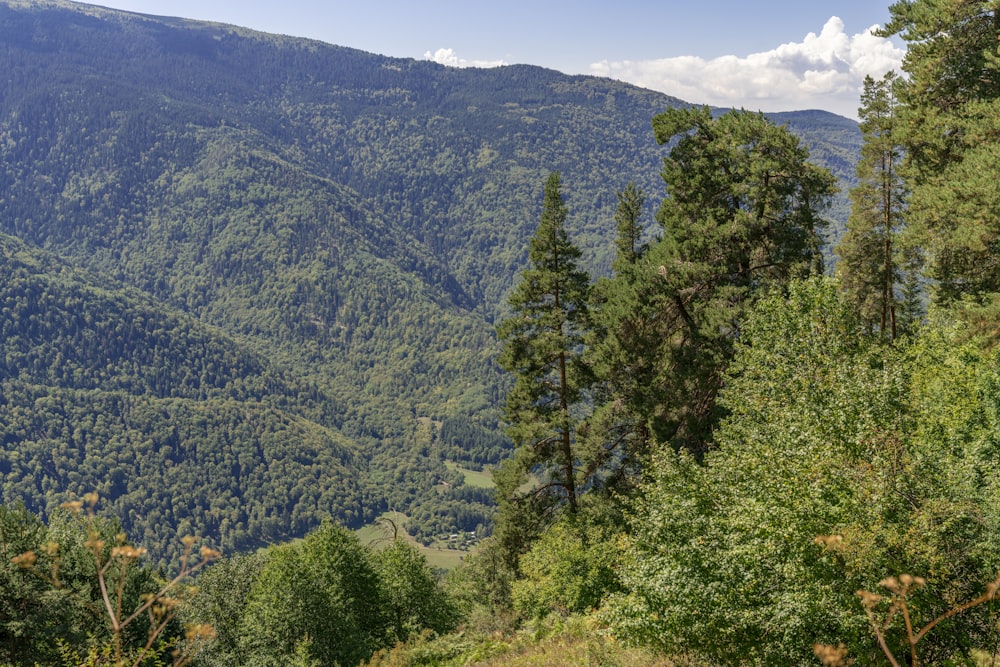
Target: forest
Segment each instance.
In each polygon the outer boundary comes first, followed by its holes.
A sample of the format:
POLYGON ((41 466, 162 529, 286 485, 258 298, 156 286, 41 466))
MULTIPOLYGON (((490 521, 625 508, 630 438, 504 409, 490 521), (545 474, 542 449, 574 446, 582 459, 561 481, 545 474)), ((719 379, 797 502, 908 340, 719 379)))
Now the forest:
MULTIPOLYGON (((301 537, 328 518, 356 530, 390 511, 405 514, 408 533, 427 546, 492 525, 496 501, 462 478, 495 467, 513 449, 499 410, 510 378, 499 367, 495 324, 508 313, 507 296, 526 260, 548 170, 561 171, 585 267, 594 277, 611 275, 616 187, 628 180, 654 193, 664 149, 649 130, 652 116, 684 102, 618 82, 525 66, 460 70, 227 26, 138 15, 64 2, 0 2, 0 169, 1 327, 4 335, 0 503, 20 503, 44 519, 66 501, 97 491, 130 537, 143 543, 157 567, 169 569, 179 553, 178 530, 204 536, 228 554, 301 537)), ((821 111, 774 115, 810 145, 812 162, 829 167, 849 189, 861 136, 856 123, 821 111)), ((830 239, 846 224, 848 199, 841 193, 830 208, 830 239)), ((646 237, 655 235, 653 198, 645 203, 646 237)))
POLYGON ((424 63, 394 63, 313 43, 51 2, 0 2, 8 77, 0 102, 1 253, 0 665, 919 665, 1000 665, 1000 474, 999 262, 1000 18, 995 2, 896 1, 883 32, 908 44, 902 71, 864 81, 855 143, 843 122, 693 106, 614 83, 518 67, 464 74, 424 63), (152 44, 163 51, 148 69, 86 58, 96 35, 124 50, 152 44), (420 543, 475 532, 475 548, 447 573, 432 567, 420 543), (327 57, 371 90, 319 80, 327 57), (237 62, 259 75, 256 91, 230 67, 237 62), (139 93, 150 71, 163 82, 159 95, 139 93), (253 101, 261 91, 278 95, 277 107, 253 101), (472 483, 485 470, 493 475, 490 490, 472 483), (68 52, 92 68, 82 79, 68 52), (598 181, 619 183, 609 198, 598 181))

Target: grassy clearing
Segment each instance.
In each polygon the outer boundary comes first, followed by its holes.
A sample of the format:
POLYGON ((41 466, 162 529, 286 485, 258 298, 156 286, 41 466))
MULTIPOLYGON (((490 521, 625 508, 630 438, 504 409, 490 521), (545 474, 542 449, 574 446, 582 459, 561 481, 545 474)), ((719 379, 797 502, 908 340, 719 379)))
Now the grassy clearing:
POLYGON ((461 472, 464 476, 464 481, 466 485, 471 487, 492 489, 494 486, 491 469, 487 468, 481 471, 464 468, 453 462, 446 462, 445 465, 450 470, 461 472))
POLYGON ((373 523, 354 531, 363 545, 376 547, 380 544, 390 542, 393 538, 393 523, 399 532, 399 536, 414 546, 424 556, 431 567, 447 570, 456 569, 462 561, 463 557, 469 555, 470 551, 431 547, 426 547, 414 540, 405 530, 405 525, 408 519, 405 514, 394 512, 386 512, 373 523))
POLYGON ((368 664, 372 667, 398 667, 431 664, 447 667, 471 665, 486 667, 578 667, 582 665, 600 665, 606 667, 694 667, 694 663, 666 658, 641 649, 625 647, 604 633, 593 619, 576 617, 559 621, 553 626, 530 629, 511 635, 502 636, 496 633, 482 634, 468 629, 440 637, 416 637, 407 643, 375 655, 368 664))

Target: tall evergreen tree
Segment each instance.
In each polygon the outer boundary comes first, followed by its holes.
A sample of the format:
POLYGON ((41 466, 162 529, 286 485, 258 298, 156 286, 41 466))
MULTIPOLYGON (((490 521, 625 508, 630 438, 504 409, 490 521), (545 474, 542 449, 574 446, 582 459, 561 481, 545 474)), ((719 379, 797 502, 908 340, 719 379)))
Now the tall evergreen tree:
POLYGON ((898 168, 901 152, 896 132, 896 72, 890 72, 878 81, 869 76, 865 78, 859 114, 864 143, 857 169, 860 184, 851 191, 852 209, 846 234, 837 248, 840 260, 837 268, 841 286, 857 310, 862 322, 886 338, 895 339, 898 332, 899 302, 902 297, 904 257, 898 242, 902 229, 905 204, 905 192, 898 168))
POLYGON ((612 306, 601 312, 602 325, 622 341, 615 364, 628 368, 635 377, 629 397, 619 397, 643 418, 650 440, 702 452, 707 447, 717 415, 715 400, 744 312, 753 297, 768 287, 820 268, 819 230, 824 223, 818 214, 834 190, 834 178, 825 170, 807 163, 807 152, 790 132, 767 121, 762 115, 739 110, 714 118, 707 108, 697 109, 671 109, 653 119, 657 141, 664 144, 678 138, 664 164, 662 173, 668 192, 657 215, 664 236, 639 258, 628 274, 616 275, 612 306))
POLYGON ((592 290, 591 311, 592 327, 586 352, 587 362, 595 374, 594 400, 595 408, 583 429, 582 446, 585 461, 584 480, 591 485, 597 482, 620 487, 623 482, 633 481, 649 440, 644 419, 628 399, 636 395, 638 384, 648 380, 646 357, 641 351, 654 343, 656 329, 648 326, 635 292, 638 268, 649 246, 641 240, 644 233, 641 217, 647 196, 642 190, 631 182, 617 194, 618 204, 615 216, 617 232, 612 276, 599 279, 592 290))
MULTIPOLYGON (((517 482, 501 485, 508 498, 500 498, 501 510, 497 525, 498 534, 505 535, 504 506, 509 503, 536 508, 536 520, 550 516, 556 507, 565 506, 570 513, 575 513, 578 505, 576 433, 581 399, 589 381, 589 375, 582 361, 582 348, 588 325, 589 276, 576 265, 581 251, 570 242, 565 226, 567 211, 562 195, 559 173, 551 173, 547 179, 540 223, 530 243, 529 264, 509 299, 514 314, 498 326, 498 336, 504 345, 499 364, 514 376, 514 384, 507 397, 505 412, 509 425, 508 432, 517 447, 514 457, 507 462, 505 478, 523 479, 529 472, 537 476, 540 483, 525 494, 517 482)), ((508 532, 527 538, 524 525, 508 532)), ((527 545, 512 546, 515 553, 527 545)))
POLYGON ((907 222, 925 244, 929 276, 934 280, 936 301, 949 304, 966 294, 984 303, 1000 292, 1000 188, 995 169, 1000 162, 1000 7, 995 0, 968 0, 960 2, 941 2, 937 0, 900 0, 890 7, 892 18, 882 32, 885 36, 898 35, 909 45, 902 67, 907 76, 900 89, 902 138, 906 153, 905 178, 910 192, 907 222))
POLYGON ((617 274, 626 271, 628 267, 633 266, 647 248, 642 242, 643 229, 640 221, 644 205, 646 200, 645 193, 632 182, 629 182, 625 188, 617 193, 618 203, 615 218, 617 231, 616 244, 616 255, 613 265, 613 269, 617 274))

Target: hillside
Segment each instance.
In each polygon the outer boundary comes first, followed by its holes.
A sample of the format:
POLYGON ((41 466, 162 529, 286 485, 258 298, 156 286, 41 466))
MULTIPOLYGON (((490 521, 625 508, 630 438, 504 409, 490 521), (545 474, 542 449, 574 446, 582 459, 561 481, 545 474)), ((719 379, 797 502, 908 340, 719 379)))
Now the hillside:
MULTIPOLYGON (((649 194, 648 221, 662 193, 659 171, 662 152, 649 129, 651 116, 682 101, 613 81, 524 66, 461 70, 232 27, 125 13, 58 1, 0 0, 0 220, 0 230, 28 245, 5 256, 32 256, 41 247, 53 263, 32 271, 11 259, 4 298, 15 304, 33 289, 47 297, 35 303, 40 329, 14 310, 5 320, 17 342, 5 336, 3 443, 8 457, 0 500, 40 507, 57 492, 101 488, 133 534, 188 525, 234 549, 303 533, 324 512, 353 525, 393 507, 447 531, 487 521, 490 508, 433 490, 450 475, 443 458, 489 463, 497 458, 495 412, 505 381, 496 368, 493 323, 526 257, 527 240, 536 226, 544 174, 559 169, 566 187, 572 231, 594 273, 608 270, 616 191, 632 179, 649 194), (184 498, 188 509, 149 505, 151 496, 184 498), (465 422, 461 438, 441 438, 441 425, 465 422), (59 466, 47 459, 54 450, 65 456, 65 473, 40 473, 59 466), (89 283, 56 278, 63 271, 86 271, 89 283), (268 461, 264 478, 236 472, 235 461, 257 471, 268 461), (119 339, 115 323, 133 327, 119 339), (460 519, 456 507, 474 508, 460 519)), ((860 139, 854 123, 827 113, 779 115, 814 148, 814 158, 849 183, 860 139)))
POLYGON ((110 500, 125 529, 149 543, 161 555, 175 555, 177 531, 217 534, 229 550, 254 547, 300 534, 323 517, 333 515, 355 524, 365 518, 352 443, 323 414, 334 403, 316 389, 247 350, 221 332, 157 305, 141 294, 94 279, 8 237, 0 237, 0 330, 4 340, 0 408, 0 467, 3 497, 50 511, 60 502, 94 489, 110 500))

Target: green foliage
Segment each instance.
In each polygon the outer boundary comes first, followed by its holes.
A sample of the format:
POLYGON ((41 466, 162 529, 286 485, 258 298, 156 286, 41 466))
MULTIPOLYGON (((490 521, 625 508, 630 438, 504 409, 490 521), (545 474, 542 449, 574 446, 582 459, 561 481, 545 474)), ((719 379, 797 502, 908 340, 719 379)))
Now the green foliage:
POLYGON ((600 277, 591 290, 591 328, 586 341, 585 359, 594 374, 593 399, 594 407, 581 434, 582 459, 587 463, 582 475, 584 485, 623 487, 636 476, 649 444, 649 430, 640 407, 634 399, 641 394, 643 381, 648 380, 652 359, 640 351, 655 343, 658 333, 650 323, 650 313, 642 309, 636 287, 643 277, 643 258, 648 251, 649 244, 644 242, 641 219, 645 194, 630 182, 618 195, 616 253, 613 263, 614 278, 600 277))
POLYGON ((817 269, 820 262, 818 233, 824 223, 818 214, 835 188, 831 174, 807 162, 808 153, 786 129, 775 126, 759 114, 735 111, 714 118, 708 109, 671 109, 653 118, 656 140, 663 145, 679 136, 664 161, 662 174, 668 193, 657 213, 663 236, 635 261, 622 263, 613 280, 599 287, 598 332, 592 362, 611 392, 595 420, 598 430, 619 437, 607 424, 624 424, 638 445, 650 440, 703 453, 718 415, 715 399, 746 309, 759 291, 817 269))
MULTIPOLYGON (((910 346, 883 347, 860 331, 859 322, 828 281, 793 284, 788 299, 776 295, 764 300, 747 320, 722 400, 729 414, 716 433, 718 447, 700 465, 685 454, 663 453, 633 519, 634 534, 622 572, 629 595, 620 597, 608 616, 621 634, 668 650, 696 646, 712 661, 795 665, 810 660, 812 643, 846 644, 852 656, 873 660, 870 628, 853 595, 857 589, 872 590, 888 573, 918 572, 937 588, 912 602, 927 621, 962 600, 994 575, 999 564, 991 547, 998 526, 996 467, 998 460, 991 404, 992 364, 971 346, 955 345, 953 333, 944 327, 931 328, 910 346)), ((956 619, 924 648, 936 662, 981 643, 992 625, 986 613, 956 619)))
POLYGON ((300 643, 308 639, 310 656, 326 664, 356 664, 382 645, 389 625, 380 594, 378 578, 365 550, 354 535, 342 527, 325 524, 300 541, 273 547, 250 591, 241 625, 241 643, 249 665, 282 665, 300 649, 300 643))
POLYGON ((38 518, 19 507, 0 507, 0 598, 5 603, 0 622, 0 658, 4 665, 112 665, 116 667, 171 664, 178 666, 189 663, 191 646, 213 635, 211 628, 201 625, 183 630, 176 620, 177 611, 187 602, 189 577, 220 554, 207 546, 193 554, 194 537, 185 539, 177 575, 165 580, 140 561, 146 550, 129 544, 119 525, 96 516, 93 511, 99 497, 92 493, 84 501, 71 501, 44 526, 38 518))
POLYGON ((615 241, 616 254, 612 267, 615 273, 620 273, 633 265, 646 250, 646 246, 643 242, 644 231, 641 220, 646 198, 645 193, 630 181, 625 188, 617 193, 618 199, 618 205, 615 215, 617 234, 615 241))
POLYGON ((213 625, 218 639, 202 647, 197 656, 197 665, 280 665, 293 663, 355 665, 371 656, 373 652, 426 631, 444 633, 454 628, 460 615, 451 595, 445 592, 420 552, 400 539, 376 549, 365 547, 347 529, 327 523, 298 541, 275 546, 264 551, 223 560, 207 569, 199 579, 199 591, 185 612, 185 621, 213 625))
MULTIPOLYGON (((99 627, 98 620, 64 591, 53 589, 46 581, 14 563, 12 559, 30 551, 41 551, 41 546, 50 540, 48 530, 37 517, 20 506, 0 506, 0 664, 31 665, 35 662, 55 661, 56 637, 69 638, 79 642, 89 632, 99 627)), ((77 577, 63 577, 75 587, 80 585, 77 577)))
POLYGON ((548 528, 527 553, 522 556, 520 562, 521 577, 513 585, 512 597, 515 609, 528 618, 539 619, 553 613, 565 615, 586 613, 598 608, 606 595, 616 589, 617 576, 614 561, 618 546, 613 535, 609 536, 585 516, 567 516, 548 528))
POLYGON ((914 301, 913 285, 918 279, 916 263, 919 259, 919 250, 903 246, 900 242, 904 234, 905 192, 898 168, 901 160, 898 133, 896 90, 899 80, 895 72, 889 72, 879 81, 866 77, 859 111, 864 142, 858 167, 859 185, 850 191, 853 207, 846 234, 836 249, 840 259, 836 269, 841 285, 857 309, 866 325, 890 340, 913 328, 919 304, 906 303, 905 296, 914 301))
MULTIPOLYGON (((509 423, 508 432, 517 447, 513 457, 504 464, 504 478, 497 485, 502 523, 515 521, 519 525, 544 525, 557 506, 564 505, 570 514, 575 514, 578 506, 577 470, 579 455, 576 432, 581 408, 591 376, 582 358, 582 347, 589 325, 588 301, 589 276, 576 265, 581 251, 569 241, 566 229, 567 210, 563 200, 559 175, 553 172, 547 179, 540 223, 530 243, 529 265, 509 299, 513 315, 499 324, 496 330, 503 347, 498 364, 513 375, 514 383, 506 398, 505 413, 509 423), (526 491, 521 488, 530 473, 538 476, 540 484, 526 491), (503 514, 518 505, 533 508, 528 512, 518 509, 516 518, 503 514)), ((513 557, 527 547, 526 542, 506 540, 514 531, 501 532, 513 557)))
POLYGON ((996 4, 987 0, 953 3, 918 0, 894 3, 890 8, 892 18, 881 32, 901 37, 908 45, 902 68, 907 76, 901 86, 903 144, 906 150, 906 184, 911 192, 908 216, 927 252, 929 275, 935 282, 935 298, 942 303, 952 303, 967 295, 980 300, 1000 290, 1000 278, 994 258, 1000 233, 1000 193, 995 176, 1000 116, 1000 55, 997 44, 1000 26, 996 4))
POLYGON ((247 554, 238 554, 221 559, 204 570, 197 579, 198 591, 184 610, 181 617, 184 622, 206 624, 214 628, 216 639, 200 648, 197 654, 197 664, 206 667, 224 667, 247 664, 252 656, 244 645, 241 630, 241 620, 246 609, 250 594, 268 559, 269 550, 263 550, 247 554))
POLYGON ((441 634, 453 630, 458 620, 458 612, 430 569, 425 558, 412 546, 399 539, 373 553, 374 566, 380 582, 384 612, 388 617, 394 640, 403 641, 425 629, 441 634))
POLYGON ((818 214, 834 189, 830 173, 807 163, 807 152, 789 132, 770 123, 760 115, 735 111, 715 119, 706 110, 669 110, 653 120, 658 142, 665 143, 678 134, 683 135, 664 162, 663 177, 669 191, 657 217, 664 229, 663 239, 652 249, 646 278, 668 314, 659 331, 663 341, 656 349, 655 374, 640 400, 656 440, 703 452, 718 415, 714 401, 746 308, 759 290, 815 269, 820 261, 818 232, 824 224, 818 214), (648 270, 658 266, 655 277, 648 270))
POLYGON ((450 460, 467 462, 469 466, 479 469, 487 465, 497 464, 513 447, 512 443, 501 430, 496 420, 492 420, 485 423, 464 418, 451 417, 443 420, 438 436, 440 448, 443 454, 450 460))
POLYGON ((455 667, 472 664, 493 667, 574 667, 581 665, 596 665, 604 667, 631 667, 635 665, 650 667, 675 667, 686 663, 655 655, 651 651, 626 647, 605 633, 605 629, 588 616, 574 616, 567 618, 552 618, 529 629, 506 635, 470 630, 440 637, 429 635, 375 655, 366 665, 373 667, 416 667, 420 666, 455 667))

